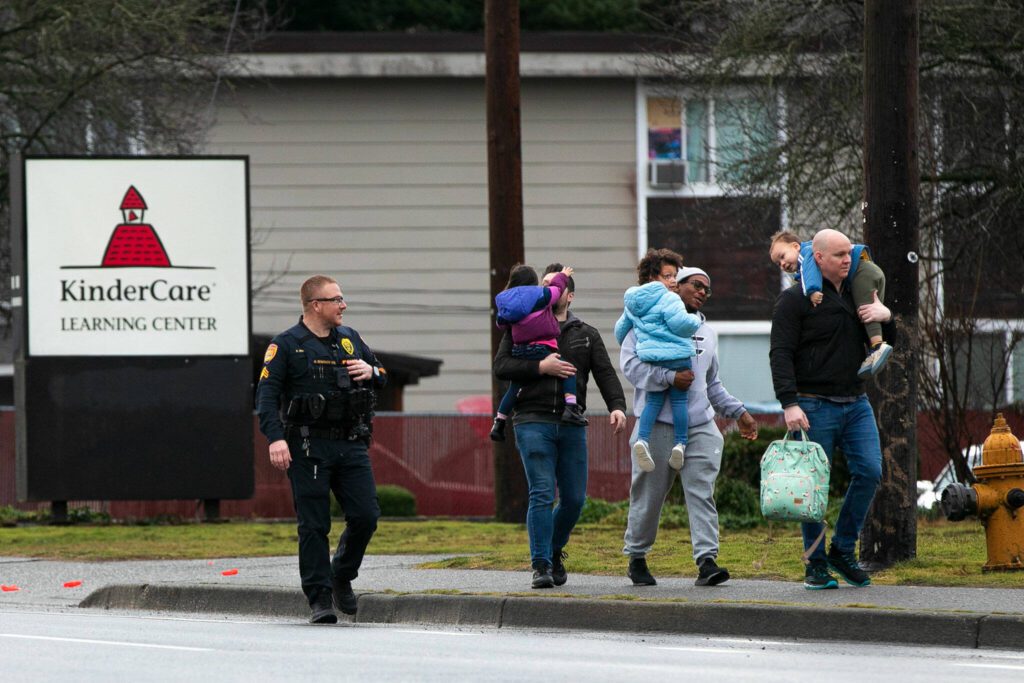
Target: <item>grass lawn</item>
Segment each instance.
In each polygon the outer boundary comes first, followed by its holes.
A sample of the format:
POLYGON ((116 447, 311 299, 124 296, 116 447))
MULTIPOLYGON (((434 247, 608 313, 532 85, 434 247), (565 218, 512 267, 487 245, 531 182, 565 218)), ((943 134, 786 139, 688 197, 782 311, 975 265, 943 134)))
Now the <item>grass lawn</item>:
MULTIPOLYGON (((157 526, 24 526, 0 529, 0 556, 26 556, 63 560, 190 559, 226 557, 290 555, 297 554, 295 524, 233 522, 222 524, 192 524, 157 526)), ((383 520, 370 546, 371 554, 467 554, 426 566, 448 568, 527 570, 529 564, 526 534, 523 525, 487 522, 383 520)), ((918 527, 917 558, 875 575, 872 580, 882 585, 934 585, 1024 588, 1024 572, 981 573, 986 554, 983 530, 977 523, 921 522, 918 527)), ((728 567, 735 578, 798 580, 802 575, 800 536, 796 525, 778 525, 747 530, 722 532, 720 564, 728 567)), ((627 563, 621 552, 623 529, 618 525, 586 524, 578 526, 568 549, 567 566, 571 572, 623 575, 627 563)), ((658 542, 648 559, 655 576, 695 576, 687 528, 661 529, 658 542)), ((337 520, 331 538, 335 538, 342 525, 337 520)))

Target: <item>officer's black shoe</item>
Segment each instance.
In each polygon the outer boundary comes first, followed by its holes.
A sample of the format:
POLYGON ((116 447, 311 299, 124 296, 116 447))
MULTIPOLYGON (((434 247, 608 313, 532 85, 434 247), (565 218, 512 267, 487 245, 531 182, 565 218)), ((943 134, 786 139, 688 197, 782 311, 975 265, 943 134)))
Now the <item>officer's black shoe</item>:
POLYGON ((567 553, 560 549, 553 549, 552 556, 552 562, 551 575, 555 586, 563 586, 567 581, 567 572, 563 561, 567 557, 567 553))
POLYGON ((729 579, 730 575, 727 569, 719 567, 716 563, 714 558, 708 557, 703 560, 699 565, 699 572, 698 577, 694 584, 698 586, 714 586, 723 583, 729 579))
POLYGON ((627 574, 635 586, 652 586, 657 584, 656 580, 650 572, 647 565, 645 557, 634 557, 630 559, 627 574))
POLYGON ((308 621, 313 624, 332 624, 337 623, 338 618, 332 606, 331 594, 327 590, 322 590, 311 605, 311 615, 308 621))
POLYGON ((345 614, 350 615, 356 614, 357 610, 357 597, 354 593, 350 581, 341 580, 336 578, 332 580, 333 586, 333 603, 335 608, 345 614))
POLYGON ((587 419, 585 418, 583 409, 577 404, 566 404, 561 419, 562 422, 580 426, 585 426, 589 424, 587 419))
POLYGON ((495 418, 490 434, 490 440, 498 442, 504 442, 506 439, 505 434, 506 420, 501 418, 495 418))
POLYGON ((537 560, 533 562, 534 570, 532 580, 532 588, 536 589, 551 588, 555 585, 551 570, 551 564, 544 560, 537 560))

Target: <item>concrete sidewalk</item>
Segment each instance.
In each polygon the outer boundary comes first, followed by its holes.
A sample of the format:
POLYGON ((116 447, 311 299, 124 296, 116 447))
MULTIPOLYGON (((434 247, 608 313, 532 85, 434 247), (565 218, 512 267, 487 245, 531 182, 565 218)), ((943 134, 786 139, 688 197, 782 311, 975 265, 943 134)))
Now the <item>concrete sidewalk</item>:
MULTIPOLYGON (((873 586, 859 589, 842 584, 838 590, 806 591, 800 582, 732 580, 718 587, 695 587, 692 578, 662 578, 655 587, 634 587, 625 576, 574 575, 569 558, 569 583, 553 590, 530 590, 528 572, 416 569, 418 565, 444 556, 368 556, 354 587, 360 595, 357 623, 421 623, 543 629, 561 628, 613 631, 885 642, 1024 650, 1024 575, 1021 589, 992 589, 873 586)), ((77 563, 0 557, 0 584, 18 586, 20 590, 0 593, 0 609, 83 607, 205 613, 234 613, 305 620, 309 610, 300 591, 296 557, 248 558, 208 560, 77 563), (79 587, 64 588, 69 581, 83 581, 79 587), (237 574, 221 574, 236 568, 237 574)))

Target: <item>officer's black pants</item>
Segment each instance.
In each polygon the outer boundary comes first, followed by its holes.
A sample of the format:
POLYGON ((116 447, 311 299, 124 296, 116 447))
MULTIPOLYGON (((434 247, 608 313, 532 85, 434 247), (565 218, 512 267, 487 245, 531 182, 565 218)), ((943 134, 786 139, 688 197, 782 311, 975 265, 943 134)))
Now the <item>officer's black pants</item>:
POLYGON ((302 589, 311 605, 323 589, 330 590, 332 577, 350 581, 356 577, 367 546, 376 528, 380 512, 373 475, 365 442, 311 438, 308 454, 302 449, 302 439, 288 439, 292 462, 288 470, 298 524, 299 560, 302 589), (332 490, 345 515, 346 526, 334 555, 330 556, 328 537, 331 527, 329 494, 332 490))

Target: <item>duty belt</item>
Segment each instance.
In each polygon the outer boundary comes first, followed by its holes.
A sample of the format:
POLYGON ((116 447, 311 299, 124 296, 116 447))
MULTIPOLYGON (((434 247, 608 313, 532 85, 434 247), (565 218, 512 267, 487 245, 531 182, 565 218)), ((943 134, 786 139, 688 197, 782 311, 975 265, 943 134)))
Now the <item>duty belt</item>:
POLYGON ((304 437, 321 438, 335 440, 344 440, 348 438, 349 430, 343 427, 331 427, 327 428, 321 427, 305 427, 306 434, 302 434, 303 427, 296 425, 289 425, 286 429, 286 433, 288 437, 304 437))

